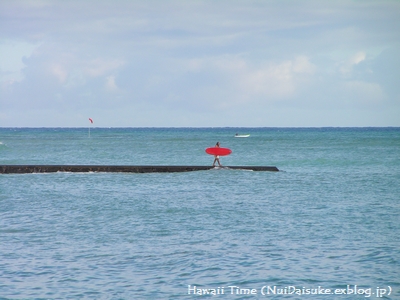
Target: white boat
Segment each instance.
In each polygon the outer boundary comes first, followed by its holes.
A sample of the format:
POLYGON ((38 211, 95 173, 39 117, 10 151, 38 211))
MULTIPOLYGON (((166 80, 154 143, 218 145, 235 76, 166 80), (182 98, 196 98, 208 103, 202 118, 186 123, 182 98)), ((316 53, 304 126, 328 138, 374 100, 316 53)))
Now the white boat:
POLYGON ((246 138, 250 136, 250 134, 235 134, 235 137, 240 138, 246 138))

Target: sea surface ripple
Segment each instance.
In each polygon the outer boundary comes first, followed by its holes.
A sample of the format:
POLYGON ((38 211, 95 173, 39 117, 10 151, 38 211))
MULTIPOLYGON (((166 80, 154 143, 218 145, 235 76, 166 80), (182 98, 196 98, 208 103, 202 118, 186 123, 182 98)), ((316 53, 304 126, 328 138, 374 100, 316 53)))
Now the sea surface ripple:
POLYGON ((382 299, 400 299, 400 128, 220 128, 92 128, 89 137, 87 128, 59 129, 0 128, 0 164, 210 165, 213 158, 204 154, 204 149, 217 141, 233 150, 232 156, 220 158, 224 165, 276 165, 282 172, 256 172, 226 169, 180 173, 86 173, 0 174, 0 299, 192 299, 197 298, 247 299, 365 299, 367 294, 349 295, 262 295, 261 291, 264 286, 337 289, 372 289, 371 298, 378 298, 377 288, 391 289, 390 295, 383 295, 382 299), (225 292, 214 296, 192 294, 194 287, 225 292), (242 288, 244 293, 254 288, 256 294, 237 294, 232 286, 242 288), (235 132, 251 134, 249 138, 234 139, 235 132))

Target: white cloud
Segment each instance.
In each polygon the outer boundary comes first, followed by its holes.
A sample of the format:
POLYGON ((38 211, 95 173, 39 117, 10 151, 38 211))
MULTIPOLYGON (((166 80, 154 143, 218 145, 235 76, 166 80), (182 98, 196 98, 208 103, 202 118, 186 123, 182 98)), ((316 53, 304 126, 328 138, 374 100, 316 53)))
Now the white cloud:
MULTIPOLYGON (((208 114, 208 120, 219 120, 220 124, 235 125, 235 119, 228 116, 241 116, 247 111, 248 120, 262 125, 265 112, 277 106, 280 113, 290 109, 295 117, 298 110, 308 111, 309 115, 320 109, 346 109, 346 100, 361 109, 373 106, 383 115, 388 103, 397 103, 400 92, 396 79, 399 68, 396 55, 381 51, 398 44, 400 23, 398 16, 399 2, 366 0, 361 3, 345 1, 324 3, 314 0, 303 2, 285 2, 226 0, 216 2, 196 1, 120 1, 111 4, 106 1, 31 1, 13 1, 0 1, 0 105, 16 118, 31 107, 64 110, 74 114, 83 110, 97 108, 98 118, 108 118, 108 112, 118 103, 118 113, 140 105, 148 115, 140 115, 142 122, 168 126, 173 118, 180 120, 182 126, 201 125, 204 115, 208 114)), ((114 120, 128 126, 132 119, 127 113, 124 120, 114 120)), ((295 126, 296 120, 289 119, 289 123, 295 126)), ((305 121, 298 119, 298 125, 305 121)))
MULTIPOLYGON (((125 63, 121 60, 113 59, 94 59, 87 61, 80 58, 74 54, 65 54, 56 55, 50 58, 49 65, 50 63, 49 70, 50 74, 57 78, 58 82, 63 86, 69 89, 71 89, 83 86, 92 78, 103 77, 106 81, 106 86, 107 90, 116 90, 115 77, 115 72, 119 69, 124 66, 125 63)), ((39 60, 43 58, 35 58, 39 60)))
POLYGON ((149 84, 143 85, 148 87, 151 81, 151 88, 145 95, 146 97, 155 91, 159 91, 158 96, 160 107, 167 110, 172 108, 176 111, 182 111, 186 114, 193 112, 212 113, 224 114, 237 110, 249 109, 254 106, 269 106, 282 101, 293 101, 293 98, 298 98, 311 83, 317 68, 306 55, 295 56, 291 59, 279 61, 264 61, 260 63, 254 63, 249 57, 238 55, 223 55, 223 56, 188 59, 181 62, 176 62, 174 72, 161 73, 158 81, 152 80, 153 76, 149 77, 149 84), (181 83, 176 85, 177 79, 181 83), (169 91, 164 95, 165 90, 169 91))
POLYGON ((293 66, 291 61, 287 61, 279 64, 272 65, 257 69, 246 70, 247 72, 241 75, 242 79, 241 84, 244 93, 248 95, 250 98, 255 95, 267 97, 279 98, 283 98, 293 94, 295 89, 293 78, 293 66))
POLYGON ((356 65, 358 64, 366 59, 366 53, 364 52, 360 52, 356 53, 350 60, 350 62, 352 65, 356 65))
POLYGON ((261 65, 254 66, 243 60, 238 60, 235 66, 230 66, 227 70, 234 79, 233 86, 238 87, 242 98, 238 102, 247 101, 256 101, 260 99, 264 101, 276 101, 281 99, 285 99, 296 94, 298 88, 306 83, 306 79, 313 75, 317 67, 310 62, 308 57, 303 56, 299 56, 293 59, 283 61, 278 63, 274 62, 265 62, 261 65))
POLYGON ((62 84, 66 82, 68 76, 68 72, 65 69, 61 64, 53 64, 50 68, 50 72, 58 79, 61 84, 62 82, 62 84))
POLYGON ((295 73, 306 74, 314 74, 316 70, 316 66, 310 62, 310 59, 306 56, 297 56, 293 62, 292 61, 293 66, 293 70, 295 73))
POLYGON ((366 59, 366 54, 364 51, 360 51, 353 55, 341 64, 340 71, 343 75, 348 76, 350 76, 352 72, 354 67, 366 59))
POLYGON ((97 77, 105 75, 125 65, 125 63, 123 60, 115 59, 109 59, 111 60, 97 58, 99 59, 96 59, 85 62, 82 62, 84 66, 83 69, 85 73, 93 77, 97 77))
POLYGON ((107 91, 114 91, 118 90, 118 88, 115 82, 115 76, 107 76, 106 78, 106 82, 105 86, 107 91))
POLYGON ((8 81, 10 82, 19 81, 23 78, 22 69, 26 66, 23 62, 23 58, 31 56, 32 54, 38 46, 37 44, 32 44, 28 42, 19 41, 6 40, 0 43, 0 81, 8 81))

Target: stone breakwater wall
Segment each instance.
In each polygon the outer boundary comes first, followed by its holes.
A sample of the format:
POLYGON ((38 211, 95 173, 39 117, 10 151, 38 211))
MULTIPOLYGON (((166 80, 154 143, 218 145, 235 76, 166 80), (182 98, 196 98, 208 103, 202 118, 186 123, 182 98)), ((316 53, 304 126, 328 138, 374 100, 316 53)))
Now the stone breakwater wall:
MULTIPOLYGON (((35 173, 71 172, 116 172, 139 173, 169 172, 183 172, 209 170, 214 168, 211 166, 153 166, 149 165, 143 166, 133 166, 127 165, 123 166, 113 165, 0 165, 0 174, 12 174, 35 173)), ((277 167, 273 166, 224 166, 225 169, 239 169, 257 171, 279 171, 277 167)))

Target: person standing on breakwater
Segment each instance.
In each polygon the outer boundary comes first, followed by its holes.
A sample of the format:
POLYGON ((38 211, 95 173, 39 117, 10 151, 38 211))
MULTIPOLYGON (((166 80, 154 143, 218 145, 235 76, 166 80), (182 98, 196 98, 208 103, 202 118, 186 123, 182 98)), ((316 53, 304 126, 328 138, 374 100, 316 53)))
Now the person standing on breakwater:
MULTIPOLYGON (((214 158, 213 167, 215 167, 215 163, 218 162, 218 165, 221 167, 222 166, 219 159, 219 155, 215 155, 214 158)), ((216 148, 220 148, 220 144, 218 141, 215 146, 216 148)))

